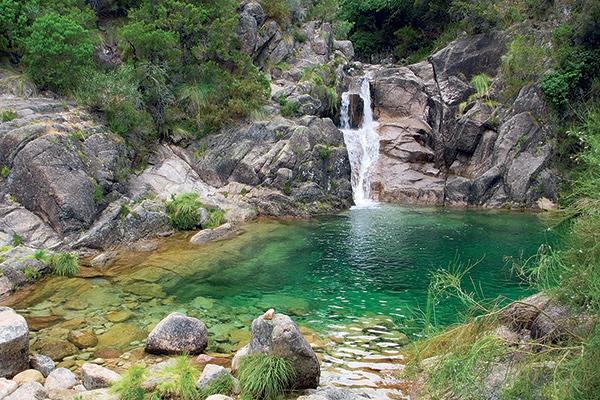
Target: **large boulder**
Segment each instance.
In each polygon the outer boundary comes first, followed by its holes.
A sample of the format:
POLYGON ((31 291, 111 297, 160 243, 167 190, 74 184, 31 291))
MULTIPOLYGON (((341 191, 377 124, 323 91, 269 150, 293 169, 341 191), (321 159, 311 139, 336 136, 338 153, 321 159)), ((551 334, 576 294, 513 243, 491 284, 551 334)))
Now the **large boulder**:
POLYGON ((121 376, 117 373, 99 365, 91 363, 86 363, 81 366, 81 377, 84 387, 89 390, 111 387, 110 386, 121 378, 121 376))
POLYGON ((244 355, 255 353, 265 353, 284 358, 290 362, 294 368, 296 375, 293 388, 300 389, 316 388, 319 384, 320 372, 320 366, 316 355, 308 342, 303 336, 294 321, 288 315, 267 313, 253 321, 251 331, 252 336, 250 343, 239 351, 238 359, 244 355))
POLYGON ((175 312, 169 315, 157 324, 148 337, 145 349, 147 353, 158 354, 179 354, 183 353, 194 354, 200 354, 205 350, 208 344, 208 331, 204 323, 196 318, 188 317, 180 313, 175 312))
POLYGON ((9 307, 0 307, 0 377, 11 377, 20 372, 27 369, 29 364, 28 352, 29 350, 29 337, 28 326, 26 320, 9 307))

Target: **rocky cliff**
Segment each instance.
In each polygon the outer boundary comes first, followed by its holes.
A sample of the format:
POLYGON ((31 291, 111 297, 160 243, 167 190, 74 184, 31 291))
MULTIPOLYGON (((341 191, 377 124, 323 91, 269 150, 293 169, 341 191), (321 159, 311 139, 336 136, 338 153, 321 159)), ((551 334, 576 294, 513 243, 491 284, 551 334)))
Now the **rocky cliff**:
POLYGON ((380 155, 372 180, 374 197, 379 201, 434 205, 535 208, 539 199, 546 198, 556 201, 559 176, 552 166, 553 152, 551 132, 545 123, 548 117, 539 89, 534 86, 525 86, 515 98, 504 101, 492 100, 502 98, 498 89, 503 78, 499 68, 507 39, 503 34, 496 33, 471 37, 455 41, 423 62, 405 67, 352 64, 346 67, 348 82, 367 73, 371 74, 372 97, 375 117, 379 121, 380 155), (483 97, 473 96, 476 90, 469 84, 473 76, 483 73, 494 78, 490 95, 483 97))

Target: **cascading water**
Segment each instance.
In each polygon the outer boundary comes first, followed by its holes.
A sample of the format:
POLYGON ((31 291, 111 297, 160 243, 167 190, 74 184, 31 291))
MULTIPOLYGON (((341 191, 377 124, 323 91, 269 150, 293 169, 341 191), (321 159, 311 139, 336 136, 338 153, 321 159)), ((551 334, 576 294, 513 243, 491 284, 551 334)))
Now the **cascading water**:
POLYGON ((370 82, 370 76, 361 77, 359 92, 355 92, 349 91, 342 94, 341 121, 341 129, 344 134, 345 143, 348 150, 349 158, 351 164, 352 174, 351 180, 353 191, 354 204, 359 207, 371 206, 377 203, 372 199, 371 190, 371 175, 379 155, 379 136, 377 132, 378 123, 373 120, 373 113, 371 107, 370 82), (356 94, 363 100, 363 119, 362 126, 357 129, 352 129, 349 112, 350 104, 350 95, 356 94))

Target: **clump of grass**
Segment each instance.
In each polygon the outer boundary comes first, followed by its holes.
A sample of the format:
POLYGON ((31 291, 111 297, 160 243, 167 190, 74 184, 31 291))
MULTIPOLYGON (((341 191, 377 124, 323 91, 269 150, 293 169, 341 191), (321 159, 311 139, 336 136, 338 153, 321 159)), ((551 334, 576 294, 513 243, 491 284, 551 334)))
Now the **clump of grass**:
POLYGON ((330 159, 331 158, 332 150, 332 146, 319 144, 315 146, 317 150, 319 153, 320 158, 325 161, 330 159))
POLYGON ((182 400, 195 400, 199 398, 199 393, 195 383, 199 373, 198 369, 192 365, 187 355, 183 355, 176 358, 174 365, 165 368, 164 373, 164 377, 168 379, 157 386, 156 392, 160 397, 169 399, 174 398, 182 400))
POLYGON ((215 228, 222 225, 226 222, 225 216, 225 212, 222 210, 218 208, 212 208, 208 210, 209 214, 209 218, 208 222, 203 225, 203 228, 209 228, 207 229, 215 228))
POLYGON ((280 100, 281 109, 280 109, 282 117, 292 117, 298 115, 300 111, 300 104, 299 102, 294 100, 290 101, 282 101, 280 100))
POLYGON ((41 276, 41 272, 37 269, 33 267, 25 267, 22 271, 25 277, 28 281, 33 281, 38 280, 41 276))
POLYGON ((212 395, 219 394, 228 396, 232 394, 234 389, 234 383, 233 378, 229 375, 224 375, 212 381, 204 388, 200 390, 199 398, 204 399, 212 395))
POLYGON ((54 254, 49 257, 48 264, 54 274, 60 276, 73 277, 79 272, 80 268, 78 262, 78 258, 75 254, 64 252, 66 253, 58 253, 54 254))
POLYGON ((3 122, 9 122, 17 118, 17 113, 13 110, 6 110, 1 113, 1 118, 3 122))
POLYGON ((122 378, 112 385, 111 391, 118 395, 121 400, 145 400, 145 393, 142 385, 146 369, 140 365, 135 365, 130 368, 123 374, 122 378))
POLYGON ((251 400, 273 400, 278 398, 288 389, 293 385, 293 381, 295 377, 295 371, 291 363, 286 359, 268 354, 262 353, 255 353, 243 357, 240 361, 240 365, 238 375, 241 387, 241 398, 251 400))
POLYGON ((1 168, 0 166, 0 175, 1 177, 6 179, 10 174, 10 168, 6 166, 2 166, 1 168))
POLYGON ((292 188, 290 183, 289 182, 285 182, 283 186, 282 191, 286 196, 290 196, 292 193, 292 188))
POLYGON ((173 195, 170 201, 166 203, 166 208, 170 224, 176 229, 181 230, 190 230, 199 226, 201 217, 199 210, 202 206, 197 193, 184 193, 179 195, 173 195))
POLYGON ((12 246, 16 247, 21 245, 22 243, 23 245, 23 240, 22 236, 18 235, 17 233, 13 233, 12 237, 11 238, 11 242, 12 246))
POLYGON ((43 249, 38 249, 33 253, 32 257, 37 260, 45 263, 48 262, 48 257, 46 253, 43 249))

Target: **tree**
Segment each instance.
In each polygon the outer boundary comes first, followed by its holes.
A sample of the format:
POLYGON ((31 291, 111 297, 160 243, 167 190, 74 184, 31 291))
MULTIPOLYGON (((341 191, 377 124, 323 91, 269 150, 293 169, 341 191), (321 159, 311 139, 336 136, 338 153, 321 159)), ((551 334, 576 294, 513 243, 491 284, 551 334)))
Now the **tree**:
POLYGON ((52 12, 37 18, 31 28, 31 35, 24 40, 24 62, 31 77, 42 87, 61 92, 67 92, 74 89, 78 81, 87 69, 93 66, 94 41, 88 31, 70 18, 52 12))
POLYGON ((25 38, 27 29, 39 12, 39 7, 37 1, 33 0, 0 0, 0 52, 5 52, 10 54, 14 62, 17 62, 21 52, 22 41, 25 38))

